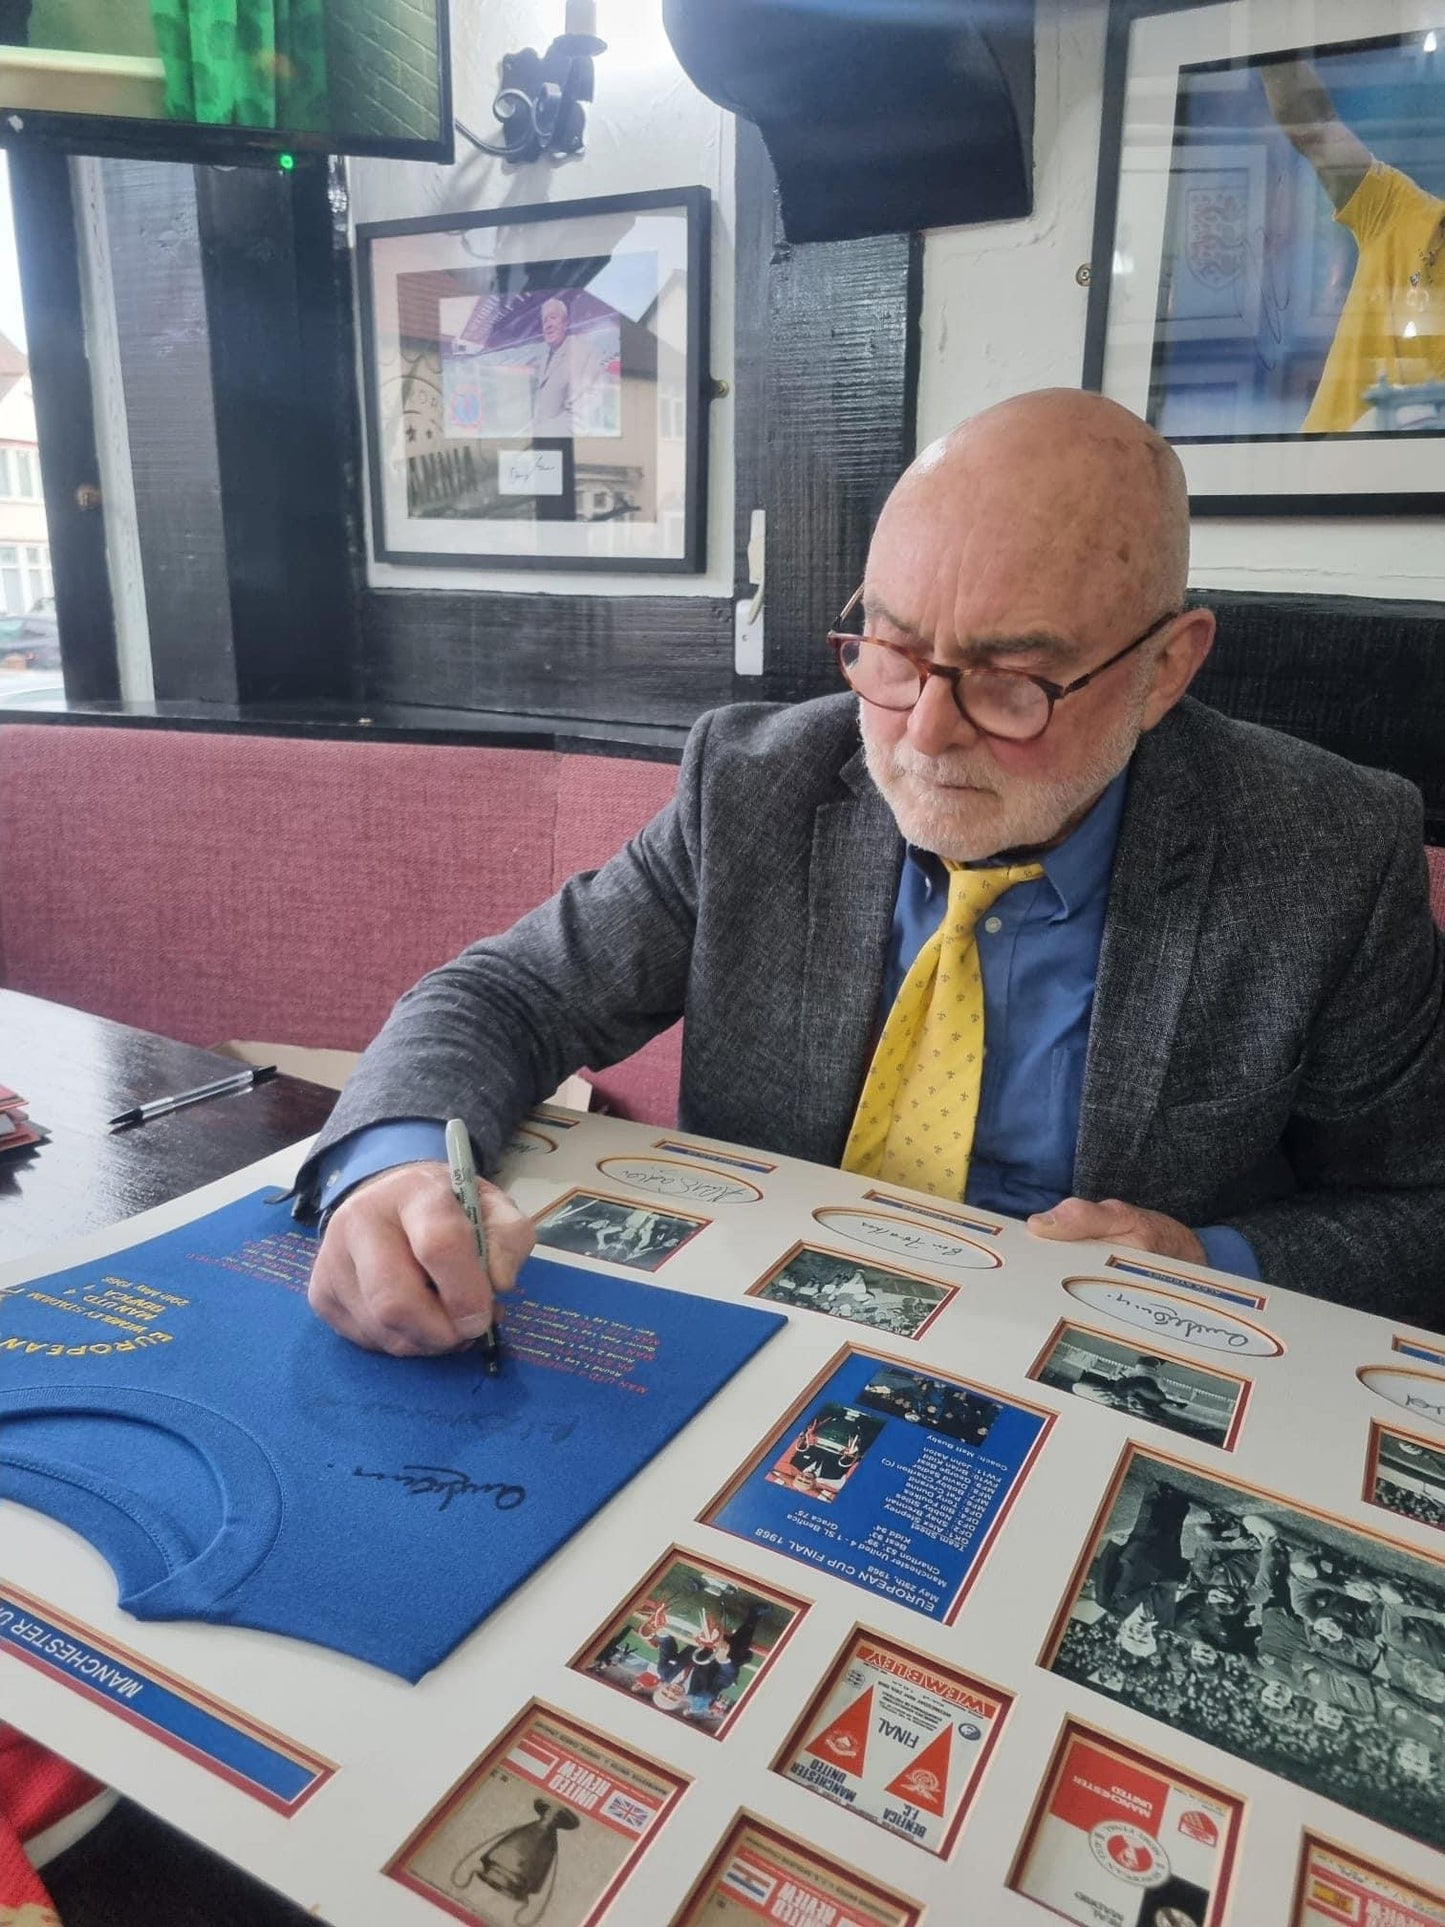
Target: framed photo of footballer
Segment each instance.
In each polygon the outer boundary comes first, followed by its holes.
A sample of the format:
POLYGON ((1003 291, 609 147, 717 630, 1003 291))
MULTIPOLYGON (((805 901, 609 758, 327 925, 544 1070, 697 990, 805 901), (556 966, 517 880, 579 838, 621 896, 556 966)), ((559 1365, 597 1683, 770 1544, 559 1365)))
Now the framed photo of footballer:
POLYGON ((1039 1664, 1069 1680, 1439 1850, 1445 1843, 1445 1563, 1418 1548, 1283 1497, 1133 1445, 1125 1450, 1039 1664))
POLYGON ((1043 1384, 1136 1421, 1153 1424, 1226 1451, 1233 1450, 1242 1424, 1251 1384, 1245 1379, 1177 1357, 1152 1345, 1144 1345, 1064 1320, 1055 1329, 1027 1375, 1043 1384))
POLYGON ((1425 1437, 1374 1421, 1371 1427, 1363 1497, 1371 1503, 1440 1530, 1445 1530, 1445 1439, 1425 1437))
POLYGON ((847 1253, 799 1242, 756 1283, 749 1287, 749 1294, 773 1303, 851 1321, 892 1337, 919 1339, 957 1292, 957 1287, 901 1268, 862 1261, 847 1253))
POLYGON ((706 1226, 710 1220, 683 1213, 663 1211, 579 1188, 570 1191, 539 1214, 535 1221, 538 1245, 653 1273, 706 1226))
POLYGON ((717 1739, 722 1737, 807 1610, 807 1602, 674 1546, 654 1567, 633 1594, 571 1662, 573 1669, 717 1739))
POLYGON ((1108 55, 1084 380, 1147 419, 1178 449, 1197 515, 1421 514, 1445 510, 1445 58, 1445 7, 1435 0, 1321 0, 1303 12, 1264 0, 1114 0, 1108 55))
POLYGON ((687 188, 359 225, 357 249, 373 550, 378 561, 451 567, 698 573, 704 559, 709 319, 710 198, 705 188, 687 188))

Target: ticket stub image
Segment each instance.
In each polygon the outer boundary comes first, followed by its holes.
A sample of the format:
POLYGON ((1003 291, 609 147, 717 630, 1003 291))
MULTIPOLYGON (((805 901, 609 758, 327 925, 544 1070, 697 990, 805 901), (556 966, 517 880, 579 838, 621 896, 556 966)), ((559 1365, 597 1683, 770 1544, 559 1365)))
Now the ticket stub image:
POLYGON ((817 1927, 918 1927, 923 1915, 922 1907, 852 1870, 826 1859, 810 1847, 745 1813, 739 1814, 671 1927, 756 1927, 759 1922, 773 1923, 775 1927, 797 1927, 798 1922, 817 1927))
POLYGON ((460 1920, 496 1927, 516 1927, 520 1917, 552 1927, 589 1927, 601 1917, 639 1856, 688 1784, 687 1779, 542 1705, 531 1705, 434 1809, 385 1869, 393 1878, 460 1920))
POLYGON ((1063 1730, 1008 1884, 1082 1927, 1218 1927, 1224 1916, 1243 1812, 1243 1801, 1070 1720, 1063 1730))
POLYGON ((851 1634, 818 1694, 780 1753, 773 1770, 936 1855, 949 1853, 1012 1701, 1009 1695, 862 1628, 851 1634))
POLYGON ((1290 1927, 1445 1927, 1445 1894, 1429 1891, 1325 1841, 1306 1834, 1303 1844, 1295 1908, 1290 1927))

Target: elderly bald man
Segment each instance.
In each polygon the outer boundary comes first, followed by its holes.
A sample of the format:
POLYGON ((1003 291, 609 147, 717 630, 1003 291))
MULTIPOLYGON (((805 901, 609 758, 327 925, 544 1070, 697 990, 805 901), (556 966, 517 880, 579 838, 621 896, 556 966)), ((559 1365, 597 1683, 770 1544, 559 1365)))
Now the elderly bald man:
POLYGON ((1177 457, 1146 425, 1105 398, 1059 390, 1018 398, 978 416, 918 457, 885 504, 868 556, 859 627, 831 638, 854 691, 795 706, 741 705, 704 716, 691 735, 674 800, 622 853, 499 936, 477 944, 407 993, 358 1067, 301 1178, 300 1206, 328 1212, 310 1293, 317 1312, 357 1343, 398 1353, 436 1353, 475 1335, 531 1245, 530 1226, 502 1192, 486 1187, 492 1278, 484 1278, 448 1184, 438 1119, 461 1113, 489 1170, 521 1114, 576 1068, 613 1063, 686 1014, 680 1123, 698 1132, 863 1171, 1024 1217, 1040 1237, 1105 1241, 1226 1269, 1433 1325, 1445 1296, 1445 1037, 1442 949, 1429 913, 1419 795, 1405 782, 1210 711, 1184 694, 1212 644, 1214 616, 1185 605, 1189 503, 1177 457))

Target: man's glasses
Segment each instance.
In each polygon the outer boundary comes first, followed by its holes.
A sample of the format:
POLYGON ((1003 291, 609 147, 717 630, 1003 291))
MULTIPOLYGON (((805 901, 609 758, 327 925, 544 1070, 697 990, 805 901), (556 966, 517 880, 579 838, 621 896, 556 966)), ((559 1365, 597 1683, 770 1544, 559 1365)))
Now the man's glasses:
POLYGON ((861 585, 840 615, 828 639, 845 680, 865 700, 887 710, 908 711, 916 705, 930 676, 948 680, 959 713, 982 733, 1014 741, 1032 741, 1047 729, 1057 702, 1089 685, 1102 673, 1143 646, 1183 611, 1169 611, 1107 660, 1064 686, 1033 673, 981 665, 952 665, 922 659, 902 645, 843 631, 864 593, 861 585))

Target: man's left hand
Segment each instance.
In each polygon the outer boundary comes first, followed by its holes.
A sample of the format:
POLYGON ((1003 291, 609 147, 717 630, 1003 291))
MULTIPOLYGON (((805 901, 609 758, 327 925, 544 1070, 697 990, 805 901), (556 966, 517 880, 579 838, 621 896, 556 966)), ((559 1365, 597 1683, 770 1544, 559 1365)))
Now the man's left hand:
POLYGON ((1108 1242, 1159 1255, 1207 1266, 1208 1259, 1200 1239, 1191 1228, 1163 1214, 1132 1206, 1116 1198, 1093 1202, 1070 1196, 1045 1213, 1036 1213, 1027 1220, 1028 1231, 1041 1238, 1072 1242, 1108 1242))

